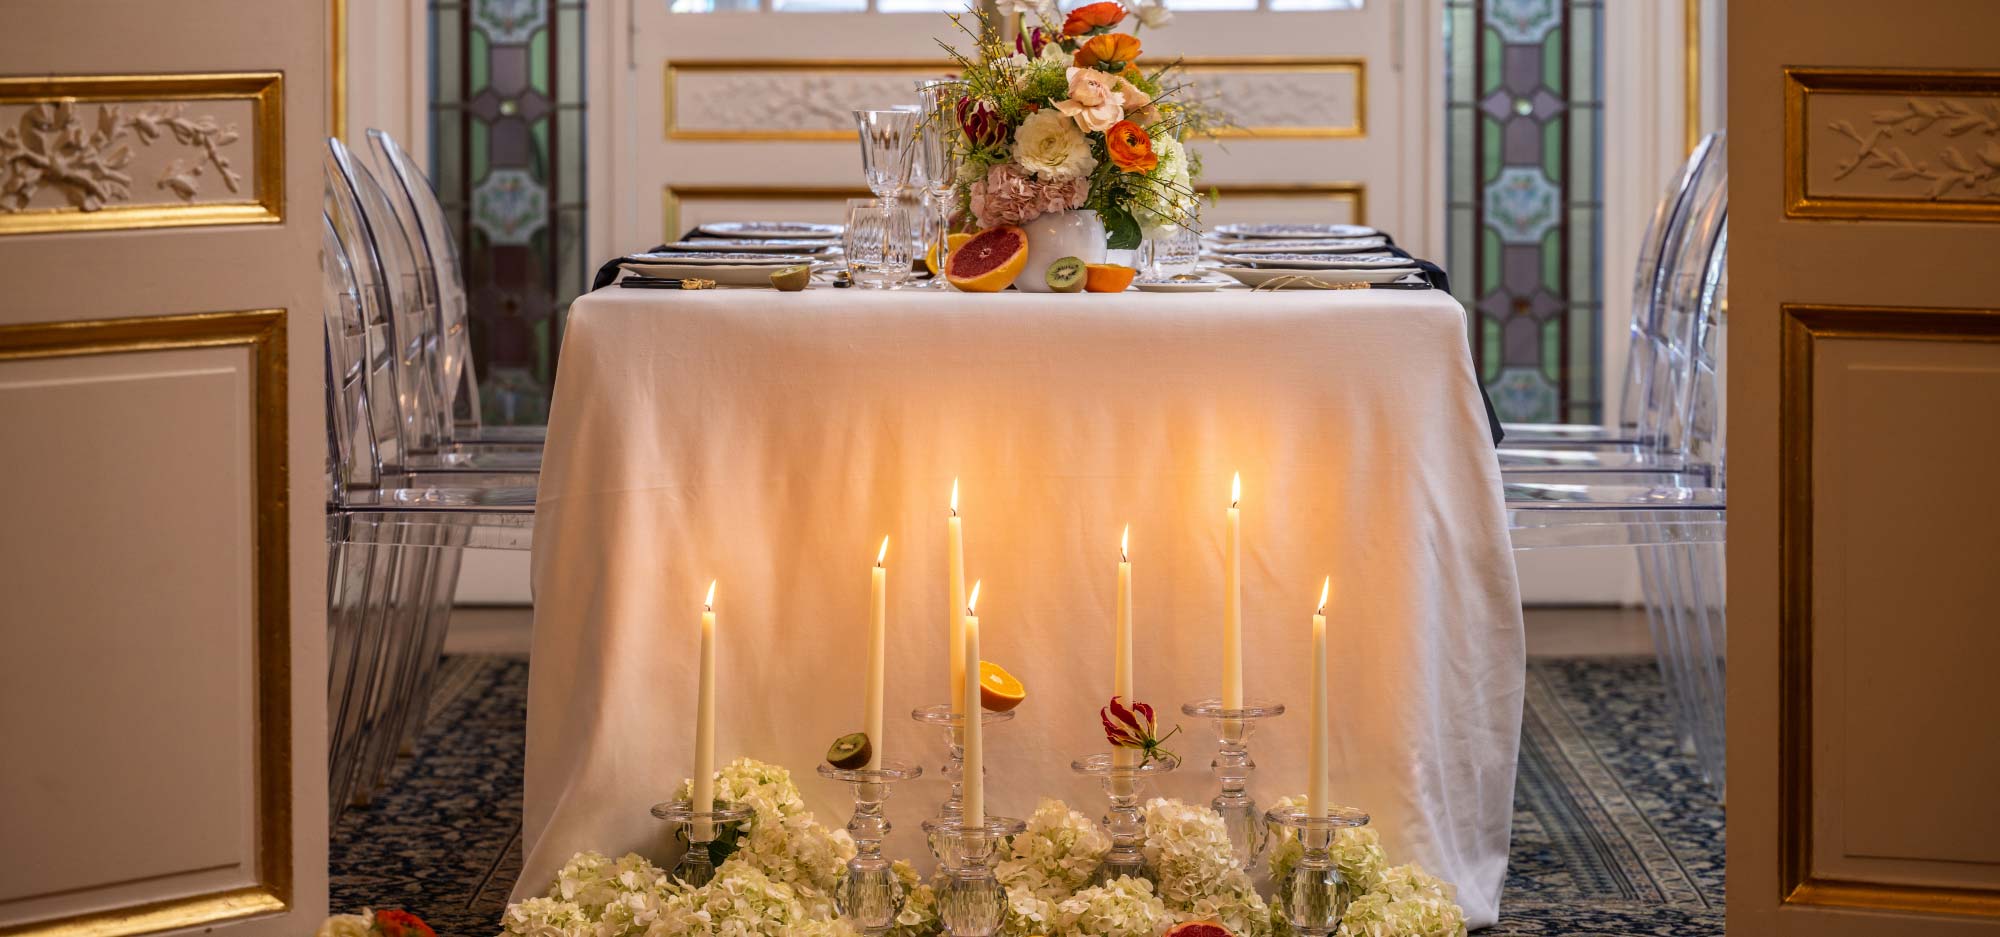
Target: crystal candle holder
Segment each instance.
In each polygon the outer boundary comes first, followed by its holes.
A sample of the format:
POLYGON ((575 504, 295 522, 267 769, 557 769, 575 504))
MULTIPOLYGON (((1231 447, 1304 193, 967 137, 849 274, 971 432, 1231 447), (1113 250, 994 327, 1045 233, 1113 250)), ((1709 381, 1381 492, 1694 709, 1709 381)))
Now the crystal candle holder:
POLYGON ((838 911, 862 934, 875 935, 888 931, 903 906, 907 893, 894 874, 891 863, 882 856, 881 843, 892 828, 882 810, 893 784, 921 777, 922 767, 886 760, 872 768, 844 769, 823 762, 818 768, 821 777, 852 785, 854 811, 846 828, 856 843, 856 854, 848 863, 834 895, 838 911))
POLYGON ((1287 919, 1301 937, 1324 937, 1338 929, 1349 905, 1356 895, 1356 886, 1342 875, 1330 854, 1331 845, 1341 829, 1364 826, 1371 820, 1367 814, 1347 808, 1333 808, 1324 816, 1311 816, 1303 806, 1271 808, 1265 815, 1271 830, 1288 829, 1296 835, 1302 847, 1302 856, 1276 885, 1278 899, 1287 919))
POLYGON ((688 801, 679 800, 653 805, 650 813, 677 826, 677 835, 686 842, 687 847, 673 874, 679 880, 693 887, 704 886, 714 877, 714 867, 710 847, 719 831, 726 825, 746 821, 755 813, 750 807, 718 802, 710 810, 700 811, 692 809, 688 801))
MULTIPOLYGON (((948 757, 940 773, 950 781, 948 798, 940 807, 938 818, 954 819, 962 813, 962 772, 964 751, 962 737, 963 717, 948 703, 923 707, 912 711, 913 720, 923 724, 941 728, 947 741, 948 757)), ((1012 720, 1016 715, 1012 710, 996 711, 981 709, 981 724, 988 726, 1012 720)))
POLYGON ((938 912, 945 933, 954 937, 989 937, 999 932, 1006 911, 1006 895, 993 870, 1007 839, 1022 832, 1027 824, 1015 818, 989 816, 970 824, 962 817, 938 817, 924 821, 923 826, 940 858, 938 912))
POLYGON ((1247 700, 1241 708, 1227 708, 1219 698, 1209 698, 1183 704, 1181 710, 1187 716, 1211 720, 1220 745, 1211 765, 1221 787, 1209 805, 1224 819, 1233 852, 1244 868, 1251 868, 1266 839, 1255 800, 1247 792, 1248 777, 1256 769, 1248 748, 1248 742, 1259 721, 1278 717, 1285 712, 1285 706, 1277 701, 1247 700))
POLYGON ((1072 767, 1076 773, 1101 779, 1109 803, 1108 812, 1102 820, 1113 843, 1093 878, 1099 884, 1122 876, 1145 877, 1143 849, 1144 837, 1144 819, 1139 806, 1144 783, 1147 779, 1166 774, 1176 769, 1181 762, 1177 755, 1156 752, 1150 760, 1131 765, 1115 764, 1113 753, 1097 753, 1073 762, 1072 767))

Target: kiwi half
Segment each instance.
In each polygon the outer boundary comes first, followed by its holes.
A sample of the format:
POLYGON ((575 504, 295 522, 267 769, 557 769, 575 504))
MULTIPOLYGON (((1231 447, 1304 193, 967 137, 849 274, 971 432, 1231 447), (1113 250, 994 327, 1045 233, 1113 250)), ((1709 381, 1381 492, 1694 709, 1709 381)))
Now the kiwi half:
POLYGON ((838 737, 829 748, 826 759, 834 767, 847 770, 858 769, 866 766, 872 754, 872 746, 866 733, 858 732, 838 737))
POLYGON ((811 274, 811 264, 802 264, 785 268, 771 273, 770 278, 773 286, 780 291, 801 291, 809 287, 811 274))
POLYGON ((1065 293, 1074 293, 1083 291, 1087 277, 1087 269, 1085 263, 1078 257, 1071 256, 1058 259, 1049 265, 1045 273, 1045 281, 1053 291, 1065 293))

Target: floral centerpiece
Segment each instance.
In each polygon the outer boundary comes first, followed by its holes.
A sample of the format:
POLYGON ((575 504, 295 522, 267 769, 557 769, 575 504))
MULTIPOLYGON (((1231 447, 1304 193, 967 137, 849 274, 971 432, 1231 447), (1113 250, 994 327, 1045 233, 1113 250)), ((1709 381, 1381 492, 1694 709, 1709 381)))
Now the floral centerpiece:
MULTIPOLYGON (((830 895, 853 844, 844 831, 826 829, 804 810, 800 793, 784 769, 743 758, 717 772, 717 795, 755 808, 753 819, 709 884, 690 888, 638 854, 614 860, 592 852, 578 854, 550 881, 546 895, 510 905, 500 923, 506 937, 859 937, 836 913, 830 895)), ((1177 926, 1201 922, 1219 925, 1237 937, 1290 937, 1292 931, 1278 907, 1258 894, 1249 871, 1233 856, 1223 819, 1207 807, 1158 798, 1146 803, 1144 852, 1150 880, 1126 877, 1092 885, 1093 875, 1113 843, 1096 822, 1058 800, 1043 799, 1021 832, 1005 845, 995 872, 1006 896, 1001 937, 1160 937, 1177 926)), ((1341 830, 1333 856, 1358 893, 1337 937, 1464 937, 1466 927, 1450 886, 1413 865, 1390 867, 1373 828, 1341 830)), ((900 860, 894 868, 909 895, 888 937, 939 937, 938 893, 900 860)), ((1278 879, 1302 851, 1289 836, 1273 842, 1269 870, 1278 879)), ((360 928, 321 932, 326 937, 364 937, 365 921, 360 928)))
POLYGON ((950 89, 957 102, 942 116, 960 159, 955 189, 960 216, 983 228, 1026 223, 1049 212, 1094 209, 1105 227, 1109 249, 1136 249, 1147 234, 1197 227, 1200 206, 1194 183, 1200 165, 1185 143, 1220 122, 1219 114, 1194 99, 1178 61, 1154 68, 1141 67, 1140 26, 1162 26, 1170 16, 1157 0, 1126 6, 1107 0, 1078 7, 1059 20, 1050 0, 1007 0, 1011 43, 982 18, 976 31, 957 13, 951 19, 976 42, 970 55, 941 40, 960 72, 950 89))

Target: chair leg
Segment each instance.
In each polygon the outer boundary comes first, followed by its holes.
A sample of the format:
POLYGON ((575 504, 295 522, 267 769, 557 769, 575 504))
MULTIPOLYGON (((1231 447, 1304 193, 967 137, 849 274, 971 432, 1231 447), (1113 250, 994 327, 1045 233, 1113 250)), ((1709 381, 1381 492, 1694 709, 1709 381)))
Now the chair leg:
POLYGON ((435 572, 429 593, 425 640, 422 647, 421 665, 415 683, 407 725, 402 736, 405 747, 412 748, 425 727, 449 626, 462 560, 465 531, 457 528, 447 528, 441 531, 445 542, 453 545, 439 547, 431 551, 437 554, 435 572))
POLYGON ((1676 611, 1672 598, 1671 580, 1661 560, 1664 547, 1639 547, 1638 555, 1642 587, 1657 660, 1677 741, 1684 750, 1691 753, 1694 748, 1686 699, 1685 674, 1676 638, 1676 611))
POLYGON ((1696 674, 1703 691, 1698 713, 1697 748, 1704 770, 1718 799, 1726 796, 1726 605, 1722 579, 1725 551, 1721 544, 1697 544, 1681 547, 1681 553, 1688 570, 1693 626, 1690 632, 1696 674))
POLYGON ((380 718, 370 740, 371 751, 364 777, 371 790, 381 788, 393 769, 418 658, 427 603, 421 600, 427 593, 434 561, 433 551, 422 541, 413 541, 399 548, 396 569, 389 598, 393 628, 386 664, 380 718))
POLYGON ((362 691, 363 633, 366 616, 366 585, 371 550, 366 544, 332 543, 328 555, 328 765, 329 825, 337 824, 352 792, 343 787, 353 771, 353 739, 358 727, 362 691))
POLYGON ((345 771, 338 788, 343 803, 366 803, 372 792, 367 779, 372 746, 371 741, 379 730, 394 627, 394 610, 389 600, 401 548, 394 544, 378 544, 370 547, 359 590, 361 613, 356 693, 352 711, 352 727, 344 743, 349 749, 344 761, 345 771))

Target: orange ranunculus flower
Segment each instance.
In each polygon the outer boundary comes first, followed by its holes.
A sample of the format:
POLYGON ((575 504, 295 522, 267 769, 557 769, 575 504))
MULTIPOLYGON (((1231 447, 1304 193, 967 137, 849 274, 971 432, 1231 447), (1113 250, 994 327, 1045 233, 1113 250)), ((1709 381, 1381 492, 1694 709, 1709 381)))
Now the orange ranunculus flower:
POLYGON ((1077 67, 1094 67, 1116 74, 1128 67, 1140 55, 1141 43, 1136 36, 1123 33, 1109 33, 1092 37, 1075 53, 1074 62, 1077 67))
POLYGON ((1078 8, 1070 12, 1065 21, 1062 32, 1064 36, 1073 37, 1089 33, 1096 29, 1113 27, 1125 17, 1126 11, 1119 3, 1102 0, 1078 8))
POLYGON ((1147 172, 1157 167, 1158 159, 1152 148, 1150 137, 1142 127, 1130 120, 1122 120, 1111 127, 1105 134, 1107 152, 1112 163, 1125 172, 1147 172))

